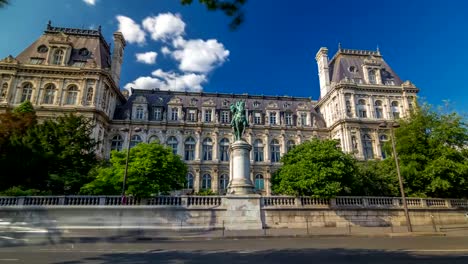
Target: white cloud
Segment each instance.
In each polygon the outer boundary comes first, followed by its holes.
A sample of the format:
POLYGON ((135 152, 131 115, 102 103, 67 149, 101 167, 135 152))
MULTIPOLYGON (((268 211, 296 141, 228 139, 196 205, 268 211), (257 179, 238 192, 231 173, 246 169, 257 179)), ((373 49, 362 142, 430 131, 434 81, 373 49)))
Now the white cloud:
POLYGON ((139 77, 132 82, 125 85, 124 88, 130 90, 130 88, 139 89, 152 89, 157 88, 161 90, 186 91, 200 91, 203 89, 202 84, 206 82, 207 80, 205 75, 201 74, 190 73, 180 74, 172 72, 166 72, 160 69, 159 69, 152 72, 153 77, 149 76, 145 76, 139 77))
POLYGON ((178 49, 173 52, 172 55, 179 63, 179 69, 183 71, 206 73, 210 72, 214 68, 224 63, 229 54, 229 50, 225 49, 223 44, 218 42, 216 39, 212 39, 205 41, 200 39, 192 40, 184 40, 181 38, 173 40, 173 45, 178 49))
POLYGON ((164 46, 161 48, 161 52, 165 55, 171 54, 171 53, 170 49, 166 46, 164 46))
POLYGON ((118 19, 119 25, 119 29, 118 29, 124 36, 126 41, 130 43, 136 43, 141 44, 145 43, 145 33, 141 28, 139 24, 135 23, 135 21, 128 17, 120 15, 116 16, 117 21, 118 19))
POLYGON ((88 5, 94 6, 96 4, 96 0, 83 0, 83 2, 84 2, 88 5))
POLYGON ((180 36, 184 34, 185 28, 185 24, 180 17, 179 13, 175 15, 171 13, 162 13, 152 17, 148 17, 144 19, 142 24, 144 29, 150 33, 153 40, 166 40, 180 36))
POLYGON ((137 61, 142 63, 149 64, 155 64, 157 55, 159 55, 155 52, 151 51, 150 52, 140 53, 135 53, 137 61))

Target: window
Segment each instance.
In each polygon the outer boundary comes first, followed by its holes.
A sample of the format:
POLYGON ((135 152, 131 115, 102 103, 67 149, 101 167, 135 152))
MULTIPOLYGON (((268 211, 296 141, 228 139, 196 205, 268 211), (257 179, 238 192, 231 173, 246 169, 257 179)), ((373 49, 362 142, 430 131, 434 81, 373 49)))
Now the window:
POLYGON ((177 121, 178 119, 178 108, 172 108, 171 111, 171 120, 173 121, 177 121))
POLYGON ((258 139, 254 141, 254 146, 253 144, 254 150, 254 161, 257 162, 263 162, 264 160, 264 146, 262 140, 258 139))
POLYGON ((196 140, 191 137, 190 137, 186 139, 185 144, 185 160, 194 160, 195 158, 195 148, 196 140))
POLYGON ((53 104, 55 92, 55 88, 54 84, 46 84, 45 87, 45 91, 42 104, 53 104))
POLYGON ((367 160, 369 159, 373 159, 374 158, 373 149, 372 139, 368 134, 364 134, 362 139, 363 143, 364 158, 367 160))
POLYGON ((271 158, 271 162, 279 162, 280 160, 280 146, 278 140, 274 139, 273 139, 270 144, 270 150, 271 158))
POLYGON ((221 122, 224 123, 228 123, 230 122, 229 117, 230 114, 229 111, 222 111, 221 114, 221 122))
POLYGON ((135 118, 138 120, 143 120, 144 118, 144 111, 143 107, 139 106, 138 106, 136 110, 136 113, 135 118))
POLYGON ((254 114, 254 124, 261 124, 262 121, 260 120, 262 120, 261 115, 261 113, 257 112, 255 113, 254 114))
POLYGON ((373 70, 369 70, 368 75, 369 80, 369 84, 375 84, 377 83, 376 76, 376 71, 372 69, 373 70))
POLYGON ((391 86, 395 85, 395 84, 394 80, 386 80, 385 83, 387 85, 393 85, 391 86))
POLYGON ((229 179, 228 175, 224 174, 222 174, 219 179, 219 188, 223 193, 227 188, 229 183, 229 179))
POLYGON ((203 154, 202 158, 206 161, 211 160, 212 160, 212 154, 213 144, 211 139, 209 138, 205 138, 203 142, 202 150, 203 154))
POLYGON ((225 138, 223 138, 220 142, 220 160, 223 161, 229 161, 229 140, 225 138))
POLYGON ((376 100, 378 101, 375 101, 374 106, 375 104, 375 115, 376 115, 375 117, 379 119, 382 118, 383 118, 382 102, 380 100, 376 100))
POLYGON ((295 146, 295 142, 293 140, 289 140, 287 143, 287 152, 288 152, 294 148, 295 146))
POLYGON ((33 87, 31 83, 28 82, 23 85, 22 93, 21 102, 28 101, 32 100, 31 99, 33 87))
POLYGON ((167 141, 167 145, 171 148, 174 155, 178 154, 177 153, 178 146, 178 142, 176 138, 177 137, 172 136, 170 137, 169 137, 167 141))
POLYGON ((291 112, 286 112, 285 115, 285 124, 288 125, 293 125, 293 121, 292 114, 291 112))
POLYGON ((391 106, 392 114, 394 119, 396 119, 400 118, 399 107, 399 103, 396 101, 392 101, 391 106))
POLYGON ((307 114, 305 113, 301 113, 301 126, 306 126, 307 124, 307 114))
POLYGON ((205 114, 204 121, 207 122, 212 122, 212 109, 207 109, 205 110, 205 114))
POLYGON ((111 150, 115 150, 120 151, 122 150, 123 142, 123 140, 121 136, 119 135, 117 135, 113 137, 111 141, 111 150))
POLYGON ((162 111, 161 107, 154 107, 153 110, 153 116, 154 120, 158 121, 162 120, 162 111))
POLYGON ((71 85, 68 89, 67 93, 66 102, 67 105, 75 105, 77 101, 78 95, 78 89, 75 85, 71 85))
POLYGON ((264 179, 263 175, 259 174, 258 173, 255 177, 255 189, 258 190, 264 190, 264 179))
POLYGON ((48 50, 47 46, 44 45, 40 45, 37 50, 39 53, 46 53, 48 50))
POLYGON ((193 174, 189 173, 188 173, 186 178, 187 180, 187 186, 186 184, 187 189, 193 189, 194 183, 194 178, 193 174))
POLYGON ((7 83, 3 83, 0 93, 0 101, 2 101, 6 99, 8 89, 8 85, 7 83))
POLYGON ((269 123, 272 125, 276 125, 276 119, 277 121, 276 112, 270 112, 269 117, 269 123))
POLYGON ((101 100, 101 108, 104 110, 106 110, 107 104, 107 99, 109 91, 109 86, 105 85, 105 87, 101 100))
POLYGON ((86 96, 85 105, 91 105, 93 100, 93 94, 94 90, 93 87, 88 87, 87 93, 86 96))
POLYGON ((138 135, 133 135, 131 138, 130 144, 130 148, 132 148, 138 144, 142 142, 142 140, 140 136, 138 135))
POLYGON ((158 137, 156 136, 151 136, 148 141, 150 143, 155 142, 159 143, 160 142, 158 137))
POLYGON ((39 65, 43 63, 44 59, 40 58, 30 58, 30 64, 32 64, 39 65))
POLYGON ((253 105, 256 109, 257 108, 260 106, 260 102, 256 101, 253 103, 253 105))
POLYGON ((380 135, 379 139, 380 143, 381 156, 383 160, 384 159, 387 157, 387 154, 384 148, 385 144, 388 140, 387 136, 385 135, 380 135))
POLYGON ((202 180, 201 189, 206 190, 211 189, 211 178, 210 174, 205 174, 202 176, 202 180))
POLYGON ((367 102, 363 99, 359 99, 361 100, 358 100, 358 117, 363 118, 367 118, 366 103, 367 102))
POLYGON ((61 65, 63 60, 64 55, 64 51, 62 49, 58 49, 54 52, 52 64, 59 65, 61 65))
POLYGON ((190 109, 188 112, 188 116, 187 121, 194 122, 196 121, 196 110, 194 109, 190 109))

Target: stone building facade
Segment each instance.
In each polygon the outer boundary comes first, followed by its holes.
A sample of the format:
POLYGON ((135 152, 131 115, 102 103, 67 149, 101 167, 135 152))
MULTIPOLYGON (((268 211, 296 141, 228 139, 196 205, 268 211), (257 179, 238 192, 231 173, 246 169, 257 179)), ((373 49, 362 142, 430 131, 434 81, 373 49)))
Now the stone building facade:
POLYGON ((330 61, 327 48, 321 48, 316 55, 319 70, 320 90, 320 99, 316 101, 309 98, 280 96, 191 92, 162 91, 156 87, 151 90, 131 90, 131 96, 119 89, 120 76, 125 40, 120 32, 114 33, 113 52, 99 30, 89 30, 55 27, 49 23, 43 35, 16 57, 9 56, 0 61, 0 113, 10 109, 27 100, 32 102, 40 118, 50 118, 69 112, 83 114, 95 122, 94 137, 102 142, 97 152, 101 157, 109 157, 111 150, 122 150, 140 143, 157 141, 168 146, 188 164, 189 169, 187 189, 197 192, 206 189, 221 193, 225 193, 229 179, 229 145, 233 139, 230 123, 230 104, 239 100, 245 100, 250 127, 246 130, 246 139, 252 146, 251 157, 251 178, 259 192, 268 195, 271 189, 271 174, 280 166, 279 159, 292 147, 314 137, 338 139, 343 150, 361 159, 385 159, 385 153, 381 150, 382 142, 387 140, 386 129, 378 126, 384 121, 391 121, 406 116, 413 106, 418 90, 410 81, 402 82, 384 60, 379 51, 348 50, 340 48, 330 61))

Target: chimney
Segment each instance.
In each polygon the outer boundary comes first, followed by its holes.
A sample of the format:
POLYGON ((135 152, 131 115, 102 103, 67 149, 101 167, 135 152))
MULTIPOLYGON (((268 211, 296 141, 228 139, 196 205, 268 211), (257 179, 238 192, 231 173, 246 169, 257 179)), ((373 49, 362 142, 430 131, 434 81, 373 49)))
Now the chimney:
POLYGON ((316 55, 316 59, 318 66, 318 71, 320 86, 320 96, 321 98, 325 96, 330 89, 329 67, 328 66, 328 49, 324 47, 321 47, 319 51, 318 51, 316 55))
POLYGON ((123 34, 120 32, 116 32, 112 35, 114 36, 114 46, 112 56, 112 60, 111 71, 112 77, 115 83, 116 83, 118 87, 120 82, 121 66, 123 61, 123 52, 126 45, 126 43, 123 34))

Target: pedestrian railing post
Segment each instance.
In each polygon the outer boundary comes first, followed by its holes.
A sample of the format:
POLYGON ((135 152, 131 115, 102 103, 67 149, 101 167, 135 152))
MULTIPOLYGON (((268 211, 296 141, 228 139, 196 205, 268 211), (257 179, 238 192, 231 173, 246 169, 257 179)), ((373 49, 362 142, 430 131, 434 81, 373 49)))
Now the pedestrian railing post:
POLYGON ((309 235, 309 222, 308 217, 306 217, 306 221, 307 235, 309 235))

